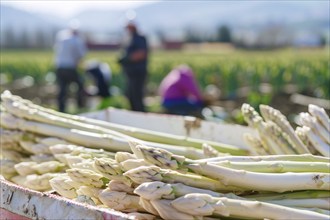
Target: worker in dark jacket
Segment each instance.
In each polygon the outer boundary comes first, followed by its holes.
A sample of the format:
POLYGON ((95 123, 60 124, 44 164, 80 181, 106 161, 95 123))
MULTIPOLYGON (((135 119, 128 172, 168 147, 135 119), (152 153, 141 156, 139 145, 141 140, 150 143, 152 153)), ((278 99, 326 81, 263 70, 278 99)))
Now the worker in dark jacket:
POLYGON ((145 106, 143 101, 144 95, 144 91, 146 82, 147 74, 147 69, 148 47, 146 37, 138 33, 137 26, 133 22, 129 22, 126 27, 129 33, 131 38, 129 44, 125 48, 123 56, 117 61, 121 64, 126 77, 126 95, 129 101, 132 110, 145 112, 145 106))

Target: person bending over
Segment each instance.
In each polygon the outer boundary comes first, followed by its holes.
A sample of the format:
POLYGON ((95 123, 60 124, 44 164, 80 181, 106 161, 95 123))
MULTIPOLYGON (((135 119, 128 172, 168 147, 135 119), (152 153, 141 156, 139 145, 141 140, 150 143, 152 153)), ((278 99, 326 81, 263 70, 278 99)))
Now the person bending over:
POLYGON ((168 73, 166 77, 162 81, 159 88, 159 92, 162 99, 162 105, 167 113, 171 114, 200 116, 200 113, 204 105, 203 97, 196 80, 194 74, 192 70, 189 66, 185 65, 180 65, 168 73))

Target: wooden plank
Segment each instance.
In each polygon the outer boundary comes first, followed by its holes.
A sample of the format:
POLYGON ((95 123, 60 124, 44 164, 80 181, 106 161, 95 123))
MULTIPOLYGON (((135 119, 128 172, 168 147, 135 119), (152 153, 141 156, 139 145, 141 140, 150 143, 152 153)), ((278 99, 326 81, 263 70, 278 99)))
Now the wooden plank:
POLYGON ((2 209, 1 214, 8 217, 8 219, 16 219, 16 217, 23 220, 30 219, 82 219, 105 220, 114 220, 135 219, 125 214, 111 209, 95 207, 87 204, 83 204, 60 196, 49 193, 44 193, 24 188, 8 181, 4 180, 0 180, 1 196, 1 201, 0 208, 2 209))

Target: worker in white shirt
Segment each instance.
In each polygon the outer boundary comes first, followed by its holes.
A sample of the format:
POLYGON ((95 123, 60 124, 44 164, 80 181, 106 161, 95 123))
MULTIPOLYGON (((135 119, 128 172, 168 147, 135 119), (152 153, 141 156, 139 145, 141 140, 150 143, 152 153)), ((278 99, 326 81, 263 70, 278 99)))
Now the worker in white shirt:
POLYGON ((65 30, 59 32, 56 37, 56 41, 54 46, 55 54, 55 58, 56 74, 58 86, 58 110, 65 113, 66 107, 67 91, 70 84, 75 82, 77 85, 76 98, 78 107, 84 107, 84 97, 85 93, 82 80, 78 72, 78 67, 81 61, 86 54, 87 51, 86 46, 82 38, 79 36, 78 27, 76 24, 71 24, 69 28, 65 30))

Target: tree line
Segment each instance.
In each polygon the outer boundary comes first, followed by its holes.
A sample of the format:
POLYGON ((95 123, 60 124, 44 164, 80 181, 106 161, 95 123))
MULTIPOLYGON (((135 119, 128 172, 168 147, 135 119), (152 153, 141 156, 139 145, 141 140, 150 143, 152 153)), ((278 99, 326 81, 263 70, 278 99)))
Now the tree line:
MULTIPOLYGON (((263 28, 257 31, 252 31, 253 37, 251 38, 248 33, 235 33, 229 25, 220 25, 212 34, 205 32, 198 28, 187 28, 184 30, 185 34, 181 41, 189 43, 214 42, 231 43, 236 47, 248 49, 258 49, 279 48, 293 45, 295 37, 294 33, 282 26, 276 25, 271 25, 263 28)), ((32 31, 28 29, 22 29, 18 32, 13 30, 15 29, 8 27, 5 29, 1 30, 1 37, 0 44, 1 48, 27 48, 44 49, 51 48, 54 43, 56 34, 59 30, 59 28, 49 28, 48 30, 38 29, 32 31)), ((319 46, 323 46, 327 44, 327 37, 319 33, 319 38, 317 43, 319 46)), ((156 34, 160 40, 165 40, 166 37, 163 31, 158 31, 156 34)))

